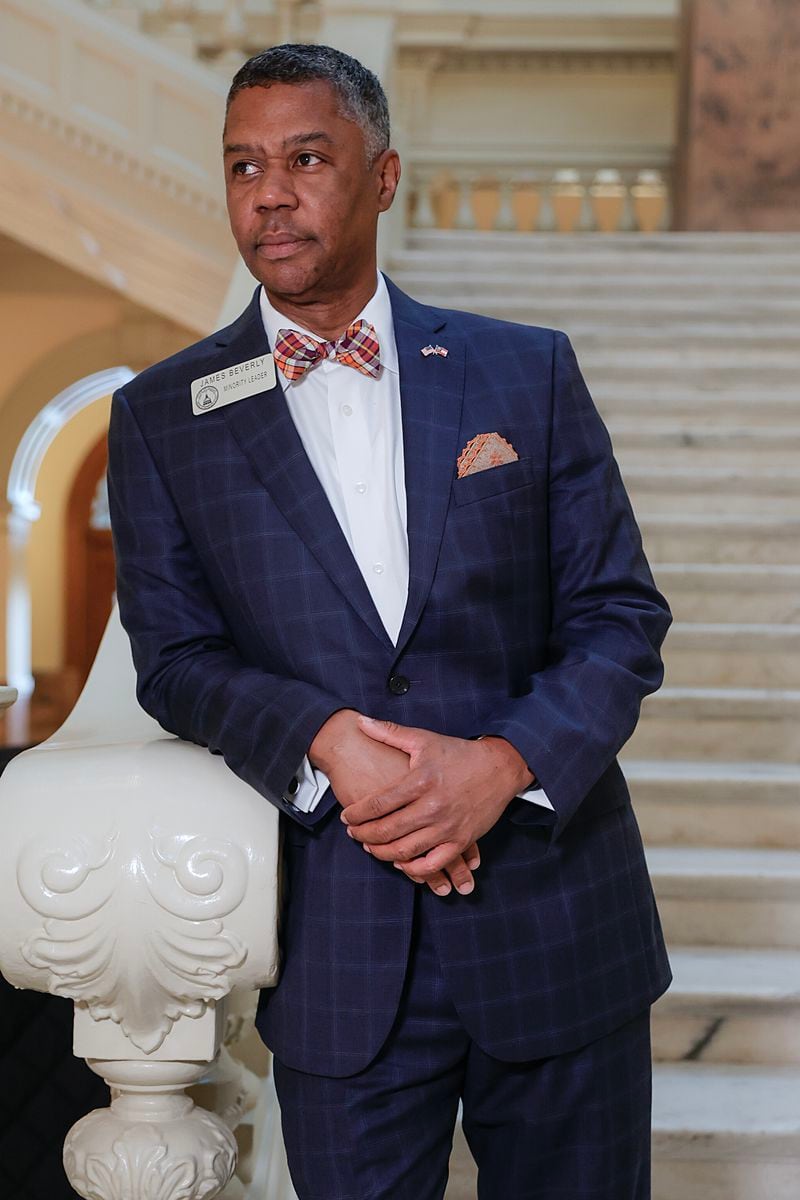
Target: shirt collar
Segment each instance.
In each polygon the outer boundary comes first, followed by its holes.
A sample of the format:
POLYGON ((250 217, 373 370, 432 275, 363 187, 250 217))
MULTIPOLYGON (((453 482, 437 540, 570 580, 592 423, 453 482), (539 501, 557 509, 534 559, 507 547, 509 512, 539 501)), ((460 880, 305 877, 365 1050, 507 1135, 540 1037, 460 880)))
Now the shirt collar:
MULTIPOLYGON (((399 374, 399 367, 390 296, 383 275, 378 271, 376 290, 371 298, 354 320, 362 319, 371 323, 375 329, 380 347, 380 359, 382 367, 395 374, 399 374)), ((261 315, 265 330, 270 346, 274 346, 279 328, 293 328, 319 340, 319 335, 287 317, 272 306, 262 285, 260 289, 259 299, 261 315)))

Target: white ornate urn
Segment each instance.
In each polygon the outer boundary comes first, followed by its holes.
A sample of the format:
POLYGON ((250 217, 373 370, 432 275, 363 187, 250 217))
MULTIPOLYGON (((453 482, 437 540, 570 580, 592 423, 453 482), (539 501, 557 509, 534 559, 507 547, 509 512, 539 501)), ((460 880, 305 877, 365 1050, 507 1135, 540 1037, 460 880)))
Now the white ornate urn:
POLYGON ((66 723, 46 742, 13 758, 0 779, 0 969, 11 984, 69 997, 75 1003, 74 1050, 111 1086, 111 1107, 88 1114, 73 1127, 64 1146, 64 1166, 73 1189, 90 1200, 203 1200, 218 1195, 230 1181, 237 1159, 232 1127, 242 1106, 220 1115, 195 1106, 184 1090, 209 1074, 222 1046, 226 1008, 230 994, 273 984, 277 978, 278 820, 277 810, 230 771, 221 757, 169 735, 138 706, 129 644, 114 610, 84 692, 66 723))

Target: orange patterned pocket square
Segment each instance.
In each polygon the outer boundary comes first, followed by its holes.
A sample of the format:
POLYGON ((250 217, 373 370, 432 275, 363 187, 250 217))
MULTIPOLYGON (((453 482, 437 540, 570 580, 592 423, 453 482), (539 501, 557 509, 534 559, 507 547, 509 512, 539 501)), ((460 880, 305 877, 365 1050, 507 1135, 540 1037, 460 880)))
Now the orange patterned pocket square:
POLYGON ((510 443, 495 431, 477 435, 467 443, 457 460, 457 474, 459 478, 513 461, 518 460, 519 456, 510 443))

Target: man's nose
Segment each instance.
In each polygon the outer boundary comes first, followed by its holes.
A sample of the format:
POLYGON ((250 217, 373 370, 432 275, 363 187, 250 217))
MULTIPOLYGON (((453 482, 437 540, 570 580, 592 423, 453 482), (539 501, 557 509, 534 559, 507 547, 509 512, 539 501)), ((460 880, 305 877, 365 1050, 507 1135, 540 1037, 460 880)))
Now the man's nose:
POLYGON ((257 208, 270 210, 284 207, 297 208, 297 196, 293 186, 290 172, 284 169, 270 167, 264 171, 255 191, 254 200, 257 208))

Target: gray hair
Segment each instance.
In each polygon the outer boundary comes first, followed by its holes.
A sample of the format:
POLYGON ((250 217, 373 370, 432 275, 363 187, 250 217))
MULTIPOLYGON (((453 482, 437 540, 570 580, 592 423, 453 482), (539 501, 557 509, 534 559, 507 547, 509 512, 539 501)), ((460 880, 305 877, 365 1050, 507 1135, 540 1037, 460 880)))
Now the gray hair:
POLYGON ((371 164, 390 145, 390 125, 387 99, 380 82, 375 74, 350 55, 326 45, 304 44, 283 44, 265 50, 251 57, 235 74, 227 96, 226 115, 234 96, 244 89, 274 83, 298 84, 318 80, 329 82, 337 94, 342 115, 358 124, 364 135, 367 164, 371 164))

